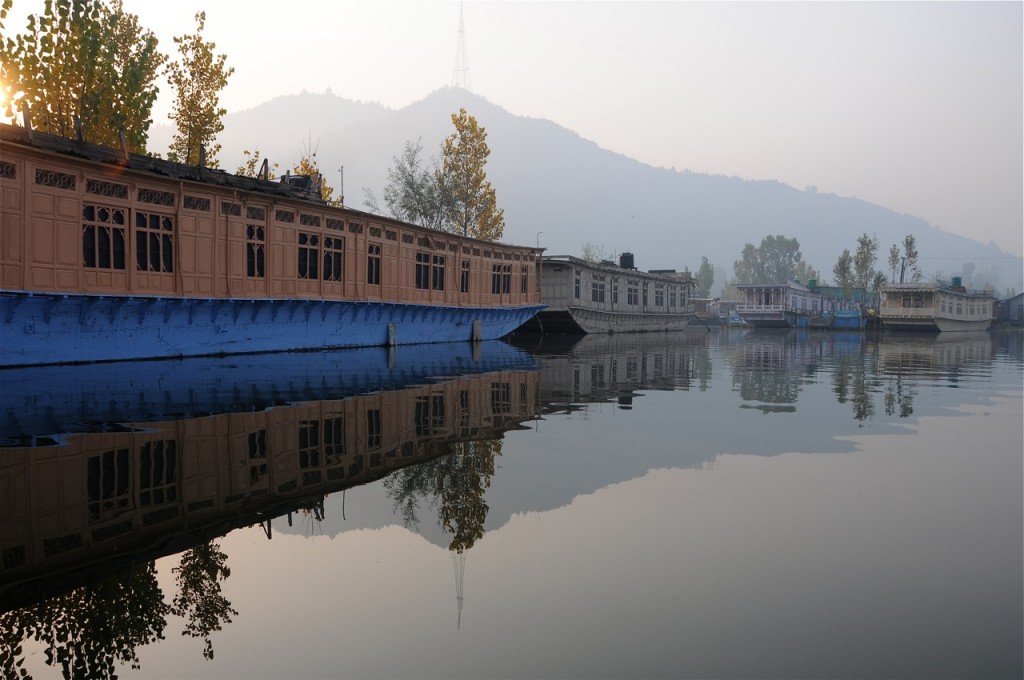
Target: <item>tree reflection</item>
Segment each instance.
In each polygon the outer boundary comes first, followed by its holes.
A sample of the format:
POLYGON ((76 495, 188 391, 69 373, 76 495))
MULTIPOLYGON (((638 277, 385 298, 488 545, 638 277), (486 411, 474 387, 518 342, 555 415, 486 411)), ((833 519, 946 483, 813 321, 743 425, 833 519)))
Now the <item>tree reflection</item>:
POLYGON ((230 576, 230 570, 226 565, 227 555, 222 552, 217 543, 212 542, 193 548, 184 553, 178 566, 174 568, 178 592, 173 601, 173 613, 186 619, 186 626, 182 634, 197 638, 203 638, 205 643, 203 652, 204 658, 213 659, 214 652, 210 636, 212 632, 221 630, 223 625, 231 622, 238 613, 222 593, 222 582, 230 576))
POLYGON ((130 664, 133 669, 140 668, 137 648, 163 638, 167 615, 170 609, 156 580, 155 563, 151 562, 96 585, 85 586, 37 604, 3 613, 0 617, 0 665, 5 677, 31 678, 23 666, 22 641, 30 639, 46 644, 45 657, 47 665, 59 666, 64 678, 116 678, 117 664, 130 664))
POLYGON ((448 549, 460 554, 468 550, 484 535, 484 526, 489 508, 484 497, 495 471, 495 458, 501 454, 502 444, 500 440, 453 443, 450 453, 422 464, 401 469, 386 479, 383 484, 407 527, 417 527, 419 523, 418 512, 423 503, 437 509, 439 523, 452 537, 448 549))
POLYGON ((59 667, 64 678, 116 678, 118 665, 130 664, 133 669, 140 669, 137 648, 163 639, 169 613, 185 617, 186 627, 182 634, 205 639, 204 657, 211 660, 214 656, 210 633, 220 629, 237 613, 222 593, 222 583, 230 574, 225 555, 214 542, 190 549, 182 554, 179 565, 172 570, 177 576, 178 593, 169 606, 156 578, 155 562, 150 562, 96 584, 84 586, 29 606, 0 613, 0 676, 7 678, 32 678, 24 664, 23 642, 31 640, 45 644, 44 658, 48 666, 59 667))

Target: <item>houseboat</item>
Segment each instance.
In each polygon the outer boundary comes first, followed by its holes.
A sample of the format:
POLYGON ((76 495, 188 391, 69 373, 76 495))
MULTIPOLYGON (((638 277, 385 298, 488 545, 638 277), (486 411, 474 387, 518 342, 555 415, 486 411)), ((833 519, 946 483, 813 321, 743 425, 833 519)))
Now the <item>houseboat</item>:
POLYGON ((994 296, 992 291, 969 291, 962 286, 960 277, 953 277, 951 285, 946 285, 939 282, 887 284, 880 288, 881 300, 879 312, 883 328, 896 331, 986 331, 993 322, 994 296))
POLYGON ((278 181, 238 176, 210 168, 180 164, 39 133, 26 126, 0 125, 0 315, 3 319, 0 367, 155 358, 496 339, 509 333, 540 311, 539 259, 542 249, 482 241, 328 204, 321 199, 315 178, 287 176, 278 181))
POLYGON ((594 262, 570 256, 544 256, 541 260, 542 299, 546 308, 522 326, 524 332, 565 334, 672 331, 685 330, 695 313, 691 295, 696 283, 689 273, 679 273, 669 270, 641 271, 635 268, 632 253, 622 253, 617 265, 611 261, 594 262))
POLYGON ((736 308, 736 312, 746 323, 755 328, 810 328, 813 320, 822 318, 825 307, 825 297, 812 287, 806 286, 794 280, 778 284, 741 284, 736 286, 743 298, 736 308))

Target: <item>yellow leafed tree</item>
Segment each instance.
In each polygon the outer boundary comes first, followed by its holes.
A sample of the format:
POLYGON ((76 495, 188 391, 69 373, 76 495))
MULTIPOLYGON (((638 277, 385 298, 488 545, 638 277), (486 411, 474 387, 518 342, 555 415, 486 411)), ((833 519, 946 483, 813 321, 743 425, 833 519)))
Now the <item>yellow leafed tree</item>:
POLYGON ((226 55, 214 55, 216 44, 205 40, 202 35, 205 25, 205 11, 196 13, 197 30, 195 34, 175 37, 174 41, 179 50, 179 60, 171 63, 167 70, 168 79, 176 91, 176 97, 169 118, 175 122, 177 130, 171 143, 170 152, 179 163, 198 164, 200 147, 206 146, 206 166, 217 167, 216 155, 220 149, 220 144, 213 144, 217 134, 223 130, 223 118, 227 111, 219 106, 219 94, 235 69, 226 67, 226 55))
POLYGON ((497 207, 496 192, 488 180, 484 167, 490 152, 486 142, 486 130, 463 108, 456 114, 452 114, 452 122, 457 130, 445 140, 442 151, 442 166, 437 170, 439 183, 444 187, 443 193, 447 196, 446 210, 451 231, 485 240, 496 241, 502 237, 504 229, 503 210, 497 207))

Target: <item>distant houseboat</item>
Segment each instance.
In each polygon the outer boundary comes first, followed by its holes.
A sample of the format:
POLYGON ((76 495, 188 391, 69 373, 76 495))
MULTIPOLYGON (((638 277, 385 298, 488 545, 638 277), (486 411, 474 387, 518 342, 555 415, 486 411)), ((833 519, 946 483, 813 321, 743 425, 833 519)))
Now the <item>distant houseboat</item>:
POLYGON ((954 277, 950 286, 935 282, 890 284, 880 287, 881 301, 879 313, 884 328, 897 331, 983 331, 989 328, 993 320, 994 297, 992 291, 968 291, 962 286, 960 277, 954 277))
POLYGON ((542 249, 479 241, 325 203, 309 177, 247 178, 203 167, 180 164, 35 132, 29 127, 0 125, 0 315, 4 320, 0 349, 0 367, 168 357, 496 339, 510 333, 541 309, 538 260, 542 249))
POLYGON ((641 271, 635 268, 632 253, 622 253, 618 265, 611 261, 593 262, 570 256, 546 256, 542 258, 542 299, 546 308, 522 327, 524 332, 563 334, 673 331, 685 330, 695 313, 691 295, 696 283, 688 273, 678 273, 668 270, 641 271))
POLYGON ((825 299, 821 292, 792 280, 782 284, 741 284, 736 286, 742 296, 742 301, 736 306, 736 312, 746 323, 755 328, 809 328, 813 319, 820 319, 825 308, 825 299))

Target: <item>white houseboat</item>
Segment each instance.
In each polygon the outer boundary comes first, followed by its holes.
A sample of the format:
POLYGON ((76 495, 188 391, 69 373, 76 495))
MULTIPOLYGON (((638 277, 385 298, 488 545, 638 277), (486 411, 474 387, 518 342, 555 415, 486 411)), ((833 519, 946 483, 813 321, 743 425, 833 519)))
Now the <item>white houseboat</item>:
POLYGON ((954 277, 950 286, 937 282, 925 282, 890 284, 882 286, 880 290, 881 298, 879 313, 884 328, 899 331, 983 331, 989 328, 993 320, 994 297, 992 291, 969 291, 962 286, 960 277, 954 277))
POLYGON ((736 307, 737 314, 748 324, 756 328, 809 328, 813 318, 820 317, 825 308, 825 298, 821 293, 794 280, 776 284, 742 284, 736 286, 742 296, 742 300, 736 307))
POLYGON ((685 330, 695 313, 692 296, 696 282, 688 272, 678 273, 671 270, 653 270, 646 273, 635 268, 632 253, 622 253, 618 265, 611 261, 593 262, 570 256, 543 256, 541 264, 542 299, 546 308, 522 327, 521 331, 557 334, 673 331, 685 330))

